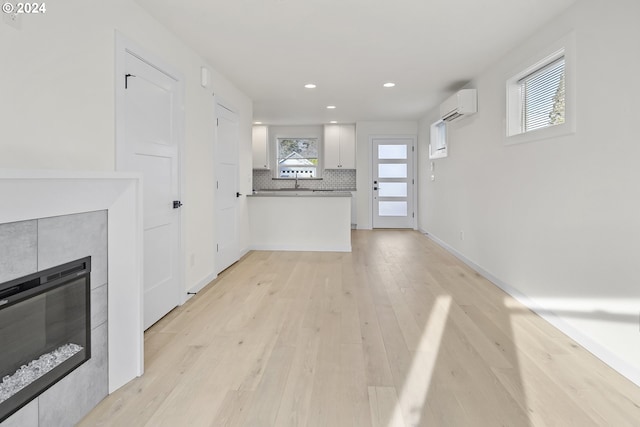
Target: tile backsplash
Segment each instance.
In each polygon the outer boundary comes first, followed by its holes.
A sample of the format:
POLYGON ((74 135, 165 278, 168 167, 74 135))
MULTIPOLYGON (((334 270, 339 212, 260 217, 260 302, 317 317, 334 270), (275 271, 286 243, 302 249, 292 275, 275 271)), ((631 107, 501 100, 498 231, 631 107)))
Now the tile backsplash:
MULTIPOLYGON (((356 170, 351 169, 349 170, 325 170, 322 179, 299 180, 299 186, 313 189, 352 190, 356 190, 356 170)), ((268 190, 294 187, 294 180, 290 179, 272 179, 272 171, 268 170, 253 170, 253 190, 268 190)))

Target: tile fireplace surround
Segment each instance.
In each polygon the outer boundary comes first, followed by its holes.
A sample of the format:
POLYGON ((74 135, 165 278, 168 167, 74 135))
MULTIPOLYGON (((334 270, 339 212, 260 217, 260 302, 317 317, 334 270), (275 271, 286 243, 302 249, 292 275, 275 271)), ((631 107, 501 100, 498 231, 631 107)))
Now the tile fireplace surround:
POLYGON ((2 423, 2 427, 24 426, 73 425, 107 395, 143 372, 142 280, 141 188, 139 175, 132 173, 109 173, 0 170, 0 198, 4 201, 0 213, 0 283, 68 261, 88 255, 92 256, 91 290, 92 318, 91 332, 93 349, 91 359, 82 365, 2 423))

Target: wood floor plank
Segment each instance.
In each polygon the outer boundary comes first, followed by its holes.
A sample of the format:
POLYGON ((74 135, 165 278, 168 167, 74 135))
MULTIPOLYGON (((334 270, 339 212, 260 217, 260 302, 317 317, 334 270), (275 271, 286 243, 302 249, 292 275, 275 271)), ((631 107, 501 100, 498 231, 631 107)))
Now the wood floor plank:
POLYGON ((220 409, 213 420, 210 424, 210 427, 240 427, 245 425, 247 416, 253 399, 254 393, 253 391, 240 390, 229 390, 222 403, 220 409))
POLYGON ((307 425, 316 427, 327 426, 340 426, 345 425, 337 416, 335 409, 338 403, 339 389, 341 383, 340 374, 340 314, 326 309, 320 317, 318 327, 320 339, 320 346, 317 355, 315 372, 307 425))
POLYGON ((284 427, 302 426, 307 424, 309 417, 309 411, 313 389, 320 342, 320 333, 315 329, 299 329, 298 340, 295 344, 295 351, 283 393, 274 425, 284 427))
POLYGON ((336 391, 338 398, 336 409, 339 421, 345 425, 355 427, 361 426, 366 427, 370 426, 372 422, 370 417, 368 397, 368 389, 366 375, 363 362, 364 358, 361 343, 341 343, 340 348, 340 359, 339 374, 340 382, 339 387, 336 391))
POLYGON ((390 230, 353 231, 352 253, 279 252, 273 251, 251 252, 184 304, 156 323, 145 334, 145 373, 108 397, 80 422, 80 426, 334 426, 540 426, 640 426, 640 388, 609 368, 590 353, 418 232, 390 230))
POLYGON ((369 385, 380 386, 393 386, 394 384, 392 375, 379 323, 373 298, 368 288, 369 284, 366 270, 361 269, 357 271, 357 284, 355 293, 358 309, 363 349, 364 347, 364 361, 369 385))
POLYGON ((292 348, 285 346, 276 346, 273 351, 260 382, 254 393, 255 397, 249 411, 247 417, 246 425, 259 426, 271 426, 275 425, 276 420, 290 371, 291 364, 295 353, 292 348))
POLYGON ((373 427, 404 427, 405 424, 400 413, 396 409, 398 406, 398 397, 395 387, 375 387, 368 387, 368 393, 370 404, 370 413, 373 427))

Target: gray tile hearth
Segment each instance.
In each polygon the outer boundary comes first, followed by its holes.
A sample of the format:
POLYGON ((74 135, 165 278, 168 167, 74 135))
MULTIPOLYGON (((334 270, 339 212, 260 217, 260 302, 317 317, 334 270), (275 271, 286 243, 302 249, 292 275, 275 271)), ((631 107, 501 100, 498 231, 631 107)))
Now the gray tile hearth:
POLYGON ((107 211, 97 211, 87 213, 46 218, 38 220, 38 269, 41 270, 80 258, 88 255, 92 256, 91 288, 94 289, 99 286, 104 285, 107 281, 107 211))
POLYGON ((8 281, 37 271, 37 220, 0 224, 0 283, 8 281))
POLYGON ((19 410, 5 421, 6 422, 1 423, 2 427, 33 427, 38 426, 39 411, 38 404, 38 399, 32 401, 25 406, 19 410))
POLYGON ((92 351, 91 358, 86 362, 0 424, 2 427, 73 426, 102 400, 108 393, 108 249, 107 211, 91 212, 10 223, 0 225, 0 283, 84 257, 90 255, 92 259, 91 286, 91 329, 92 351))
POLYGON ((92 290, 91 295, 91 325, 92 329, 97 327, 101 325, 107 321, 108 311, 108 287, 106 284, 92 290))
POLYGON ((107 333, 107 325, 103 324, 92 330, 92 357, 71 374, 67 376, 53 386, 48 392, 39 397, 39 426, 73 426, 78 422, 108 394, 108 378, 107 355, 108 348, 107 333))

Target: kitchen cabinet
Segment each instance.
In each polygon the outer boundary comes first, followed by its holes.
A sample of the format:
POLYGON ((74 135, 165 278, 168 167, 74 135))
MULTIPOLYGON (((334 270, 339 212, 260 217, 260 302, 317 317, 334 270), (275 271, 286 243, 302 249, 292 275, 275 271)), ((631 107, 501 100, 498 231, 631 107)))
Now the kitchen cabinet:
POLYGON ((356 154, 355 125, 325 125, 324 132, 324 154, 325 152, 324 165, 324 169, 356 169, 355 154, 356 154))
POLYGON ((267 126, 253 126, 252 141, 253 165, 253 169, 260 169, 264 170, 269 169, 269 151, 268 128, 267 126))

